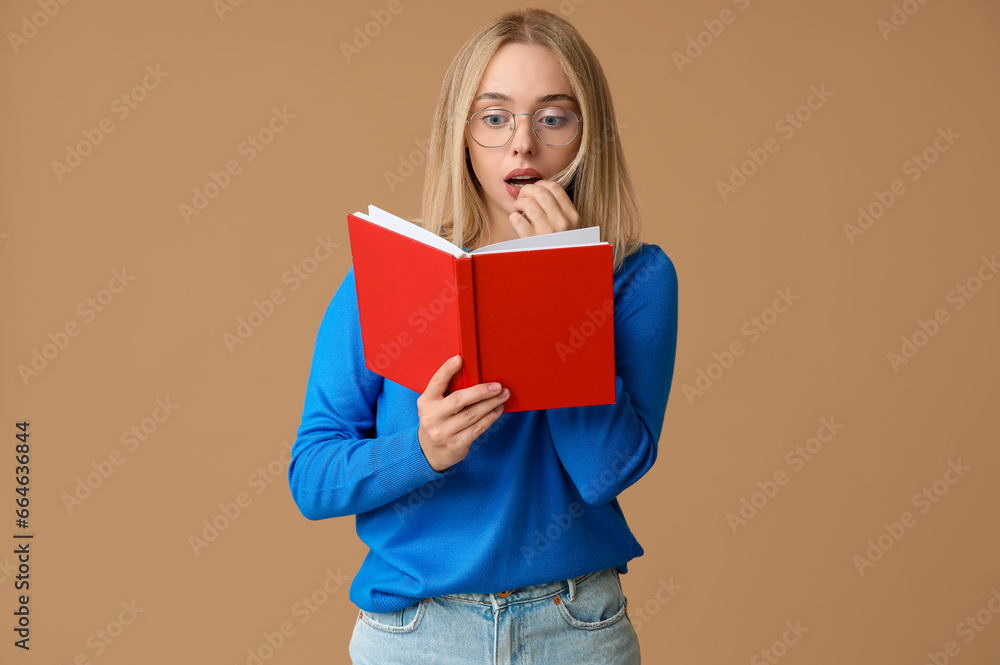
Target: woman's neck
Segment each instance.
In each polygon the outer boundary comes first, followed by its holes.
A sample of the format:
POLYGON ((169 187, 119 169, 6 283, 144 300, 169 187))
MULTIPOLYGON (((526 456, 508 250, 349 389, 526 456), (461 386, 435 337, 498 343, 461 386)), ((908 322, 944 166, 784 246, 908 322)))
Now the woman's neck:
POLYGON ((478 245, 470 248, 470 250, 474 250, 486 246, 510 240, 514 240, 520 238, 510 222, 505 219, 502 224, 492 219, 489 231, 478 245))

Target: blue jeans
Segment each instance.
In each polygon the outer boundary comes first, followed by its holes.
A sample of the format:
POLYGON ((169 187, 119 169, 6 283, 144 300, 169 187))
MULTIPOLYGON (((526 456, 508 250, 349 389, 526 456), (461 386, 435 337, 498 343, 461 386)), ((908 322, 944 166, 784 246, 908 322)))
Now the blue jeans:
POLYGON ((400 610, 385 613, 359 612, 349 647, 352 665, 411 665, 415 664, 456 665, 636 665, 640 663, 639 643, 626 609, 626 601, 616 568, 611 568, 571 579, 491 594, 459 593, 427 598, 400 610))

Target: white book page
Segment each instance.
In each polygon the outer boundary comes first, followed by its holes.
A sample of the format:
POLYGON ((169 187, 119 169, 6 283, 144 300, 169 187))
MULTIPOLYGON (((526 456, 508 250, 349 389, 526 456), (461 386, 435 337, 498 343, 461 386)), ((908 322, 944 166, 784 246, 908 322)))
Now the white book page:
POLYGON ((587 227, 564 231, 544 234, 495 243, 474 250, 469 254, 478 254, 494 252, 523 250, 557 247, 571 247, 598 244, 607 244, 600 241, 600 227, 587 227))
POLYGON ((420 226, 391 214, 372 205, 369 205, 369 215, 359 212, 353 213, 358 217, 445 252, 457 257, 468 256, 463 250, 452 243, 420 226))
POLYGON ((564 245, 562 244, 556 244, 548 246, 534 247, 520 247, 516 248, 491 250, 483 252, 475 250, 469 254, 472 255, 494 253, 507 253, 518 252, 541 251, 560 248, 589 247, 610 244, 606 242, 600 242, 598 243, 586 243, 581 245, 575 244, 564 245))
POLYGON ((589 227, 539 235, 494 243, 467 253, 456 245, 416 224, 401 218, 370 204, 368 215, 356 211, 356 216, 460 258, 476 254, 516 251, 560 247, 574 247, 608 243, 600 241, 600 227, 589 227))

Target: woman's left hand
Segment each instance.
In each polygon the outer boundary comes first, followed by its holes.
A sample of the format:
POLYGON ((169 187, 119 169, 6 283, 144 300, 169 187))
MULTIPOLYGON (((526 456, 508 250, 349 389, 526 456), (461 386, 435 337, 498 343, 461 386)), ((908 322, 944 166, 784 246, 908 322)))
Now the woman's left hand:
POLYGON ((527 237, 579 228, 579 215, 565 190, 556 181, 540 180, 534 183, 523 186, 514 202, 515 211, 508 217, 519 237, 527 237))

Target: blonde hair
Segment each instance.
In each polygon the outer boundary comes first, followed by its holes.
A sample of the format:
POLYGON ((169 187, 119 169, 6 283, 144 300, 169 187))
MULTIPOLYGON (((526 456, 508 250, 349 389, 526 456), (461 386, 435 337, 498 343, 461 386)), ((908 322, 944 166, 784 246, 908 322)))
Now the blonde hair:
POLYGON ((580 227, 600 226, 602 239, 613 246, 614 260, 613 269, 617 271, 625 257, 642 248, 642 222, 639 204, 624 157, 609 87, 598 60, 577 30, 562 17, 541 9, 526 9, 508 12, 487 23, 462 46, 446 72, 434 116, 428 152, 422 204, 422 218, 416 222, 460 247, 478 247, 489 243, 489 223, 483 193, 464 150, 465 123, 484 72, 496 50, 508 43, 546 46, 557 57, 578 100, 583 117, 581 145, 573 161, 553 179, 565 187, 574 179, 574 205, 580 216, 580 227))

